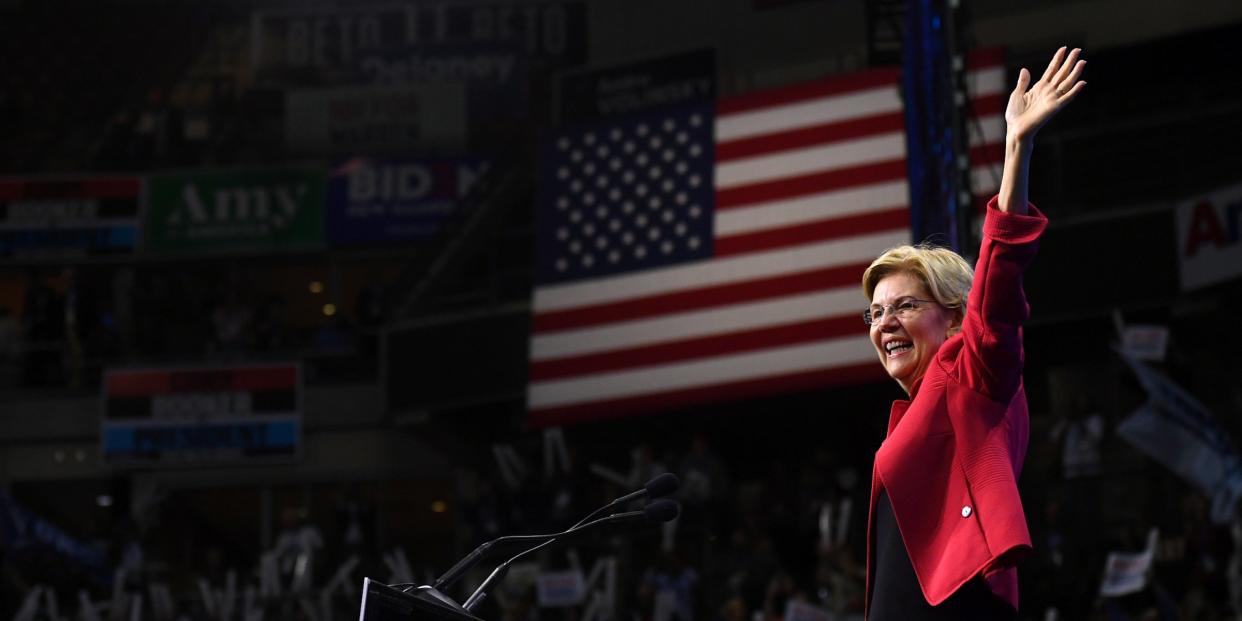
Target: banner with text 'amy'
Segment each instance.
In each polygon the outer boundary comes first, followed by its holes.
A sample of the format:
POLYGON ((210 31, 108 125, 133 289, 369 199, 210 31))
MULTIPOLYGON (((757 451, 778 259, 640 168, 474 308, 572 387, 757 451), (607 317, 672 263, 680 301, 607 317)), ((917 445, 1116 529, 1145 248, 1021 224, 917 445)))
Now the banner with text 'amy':
POLYGON ((187 254, 229 252, 262 252, 311 249, 323 246, 324 198, 325 174, 321 169, 274 169, 267 170, 195 172, 151 176, 148 182, 143 246, 146 251, 155 254, 187 254))

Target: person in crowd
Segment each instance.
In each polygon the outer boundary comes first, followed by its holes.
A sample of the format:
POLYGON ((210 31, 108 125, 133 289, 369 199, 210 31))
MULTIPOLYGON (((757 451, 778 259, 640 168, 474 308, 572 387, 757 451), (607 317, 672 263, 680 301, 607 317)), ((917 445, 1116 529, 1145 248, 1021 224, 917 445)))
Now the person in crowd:
POLYGON ((979 257, 975 270, 952 250, 927 246, 901 246, 883 253, 864 273, 862 286, 869 305, 863 315, 881 364, 911 398, 893 403, 887 434, 874 460, 869 529, 867 607, 868 619, 1011 619, 1017 617, 1017 562, 1032 546, 1016 482, 1028 447, 1028 411, 1021 379, 1023 352, 1021 325, 1029 313, 1022 286, 1023 272, 1033 259, 1047 218, 1027 200, 1029 166, 1036 132, 1083 90, 1081 50, 1058 49, 1038 82, 1023 68, 1006 107, 1005 161, 999 193, 987 206, 979 257))

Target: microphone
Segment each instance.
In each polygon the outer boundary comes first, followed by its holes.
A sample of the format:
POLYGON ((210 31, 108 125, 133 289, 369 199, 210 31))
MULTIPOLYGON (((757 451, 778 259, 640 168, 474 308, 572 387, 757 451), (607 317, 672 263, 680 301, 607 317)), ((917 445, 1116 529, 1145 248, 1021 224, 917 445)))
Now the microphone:
MULTIPOLYGON (((542 543, 517 554, 497 567, 471 595, 462 606, 467 612, 471 612, 485 599, 492 588, 505 577, 510 566, 518 560, 566 537, 600 526, 608 524, 635 522, 650 524, 667 522, 677 518, 680 512, 680 506, 677 502, 667 499, 658 499, 647 505, 642 510, 615 514, 576 526, 542 543)), ((672 477, 675 483, 677 477, 672 477)))
MULTIPOLYGON (((654 477, 645 484, 643 488, 620 497, 593 512, 563 532, 543 535, 505 536, 483 543, 439 577, 431 586, 436 589, 444 589, 451 585, 481 560, 496 546, 508 543, 531 541, 543 541, 566 535, 574 529, 582 526, 600 514, 617 506, 645 496, 657 498, 670 494, 679 488, 680 482, 676 475, 667 472, 654 477)), ((674 519, 671 517, 661 521, 674 519)))
POLYGON ((574 527, 584 524, 600 514, 613 508, 643 497, 661 498, 678 490, 680 486, 679 478, 672 473, 666 472, 654 477, 645 484, 643 488, 617 498, 587 516, 574 525, 574 527))

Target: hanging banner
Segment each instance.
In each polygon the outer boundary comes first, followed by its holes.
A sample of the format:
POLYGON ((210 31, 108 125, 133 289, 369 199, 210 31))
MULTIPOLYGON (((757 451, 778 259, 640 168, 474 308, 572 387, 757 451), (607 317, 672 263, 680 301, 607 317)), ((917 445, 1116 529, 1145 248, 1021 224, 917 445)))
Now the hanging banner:
POLYGON ((142 180, 138 177, 83 177, 75 178, 26 180, 20 179, 0 180, 0 260, 29 261, 61 261, 100 256, 132 255, 137 245, 142 180))
POLYGON ((214 465, 223 462, 290 461, 298 455, 301 433, 302 387, 298 363, 107 370, 104 378, 101 453, 106 462, 131 465, 176 464, 214 465))
POLYGON ((251 59, 254 75, 261 84, 280 86, 336 85, 351 82, 358 60, 372 53, 419 48, 433 50, 441 46, 487 47, 513 46, 534 63, 551 68, 580 64, 587 57, 585 2, 476 2, 452 0, 436 0, 413 3, 301 8, 254 12, 251 16, 251 59))
POLYGON ((420 240, 434 235, 490 165, 484 158, 428 159, 375 159, 359 157, 337 162, 333 167, 328 180, 327 201, 329 243, 336 245, 352 245, 420 240))
POLYGON ((1183 201, 1176 206, 1175 213, 1181 285, 1183 290, 1191 290, 1230 280, 1242 274, 1242 185, 1236 185, 1183 201))
POLYGON ((466 117, 471 127, 495 119, 526 119, 528 115, 531 68, 527 56, 518 46, 449 44, 437 45, 421 44, 374 51, 361 56, 355 68, 356 74, 352 82, 376 86, 425 88, 447 83, 461 85, 464 93, 466 117))
POLYGON ((278 169, 274 170, 202 172, 155 175, 148 179, 143 242, 144 250, 156 254, 182 254, 224 252, 252 252, 314 249, 323 245, 324 193, 325 176, 323 171, 310 169, 278 169))
POLYGON ((321 155, 423 149, 459 151, 466 145, 466 110, 465 87, 461 84, 439 83, 407 87, 382 87, 303 89, 289 91, 286 95, 286 144, 291 152, 306 155, 321 155))
POLYGON ((716 95, 716 55, 714 49, 702 49, 624 65, 570 74, 562 78, 560 91, 561 119, 562 123, 574 123, 627 114, 671 104, 689 103, 714 100, 716 95))

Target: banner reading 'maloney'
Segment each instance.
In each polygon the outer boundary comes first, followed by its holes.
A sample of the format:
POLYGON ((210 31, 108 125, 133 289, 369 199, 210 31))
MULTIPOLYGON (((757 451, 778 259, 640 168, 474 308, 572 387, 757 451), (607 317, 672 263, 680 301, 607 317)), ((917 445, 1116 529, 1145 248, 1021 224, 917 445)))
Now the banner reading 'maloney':
POLYGON ((152 253, 175 254, 298 250, 318 247, 323 244, 324 199, 325 172, 317 169, 277 169, 273 170, 196 172, 151 176, 147 185, 146 213, 144 223, 144 249, 152 253))

